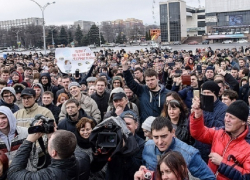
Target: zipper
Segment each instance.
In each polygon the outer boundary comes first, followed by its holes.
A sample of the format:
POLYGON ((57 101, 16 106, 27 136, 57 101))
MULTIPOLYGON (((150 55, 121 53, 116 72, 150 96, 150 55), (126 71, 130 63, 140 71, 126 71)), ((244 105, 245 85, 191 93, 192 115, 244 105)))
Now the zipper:
POLYGON ((8 155, 10 155, 11 147, 9 141, 8 134, 7 136, 7 140, 10 150, 8 150, 8 155))
MULTIPOLYGON (((236 139, 231 139, 228 143, 224 151, 223 152, 222 158, 223 157, 224 157, 225 154, 228 148, 230 143, 234 140, 236 139)), ((219 173, 217 168, 217 170, 215 174, 216 177, 216 179, 219 173)))

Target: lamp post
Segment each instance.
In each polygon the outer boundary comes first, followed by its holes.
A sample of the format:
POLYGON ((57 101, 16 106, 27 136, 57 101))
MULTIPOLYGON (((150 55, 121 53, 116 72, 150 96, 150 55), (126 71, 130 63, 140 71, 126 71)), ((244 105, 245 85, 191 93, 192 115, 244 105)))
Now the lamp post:
POLYGON ((50 4, 55 4, 55 2, 49 3, 49 2, 43 6, 42 6, 35 1, 36 0, 30 0, 33 2, 37 4, 41 10, 42 12, 43 26, 43 31, 44 45, 44 52, 46 55, 46 45, 45 30, 45 23, 44 16, 44 12, 47 6, 52 5, 50 4))

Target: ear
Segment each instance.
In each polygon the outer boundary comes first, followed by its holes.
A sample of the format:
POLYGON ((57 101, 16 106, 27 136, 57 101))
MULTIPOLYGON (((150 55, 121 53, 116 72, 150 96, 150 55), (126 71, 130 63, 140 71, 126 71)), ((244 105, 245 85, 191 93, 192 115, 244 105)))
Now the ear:
POLYGON ((175 129, 173 128, 171 132, 171 133, 173 136, 174 138, 175 136, 175 129))
POLYGON ((57 156, 57 152, 53 149, 51 152, 51 157, 54 158, 57 156))
POLYGON ((80 104, 78 108, 77 107, 78 111, 79 111, 81 107, 80 104))

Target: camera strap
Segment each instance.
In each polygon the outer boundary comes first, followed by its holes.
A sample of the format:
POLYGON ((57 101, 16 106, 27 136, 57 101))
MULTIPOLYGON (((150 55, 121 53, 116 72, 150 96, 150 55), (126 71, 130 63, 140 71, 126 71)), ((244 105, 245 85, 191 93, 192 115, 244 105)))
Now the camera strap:
POLYGON ((42 138, 41 136, 38 140, 40 146, 44 154, 46 155, 46 150, 43 139, 42 138))

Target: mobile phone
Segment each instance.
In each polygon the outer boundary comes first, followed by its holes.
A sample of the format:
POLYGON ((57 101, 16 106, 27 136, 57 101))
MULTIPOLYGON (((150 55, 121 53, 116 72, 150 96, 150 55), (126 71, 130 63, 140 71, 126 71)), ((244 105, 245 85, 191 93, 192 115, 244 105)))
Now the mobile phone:
POLYGON ((75 73, 75 77, 79 77, 79 69, 76 69, 75 73))
POLYGON ((201 95, 200 98, 200 103, 201 101, 200 105, 201 109, 205 111, 212 112, 213 112, 214 104, 214 97, 212 96, 205 95, 201 95))
POLYGON ((193 90, 193 97, 196 97, 200 99, 200 90, 193 90))
POLYGON ((202 66, 201 65, 197 65, 197 71, 200 75, 202 72, 202 66))

